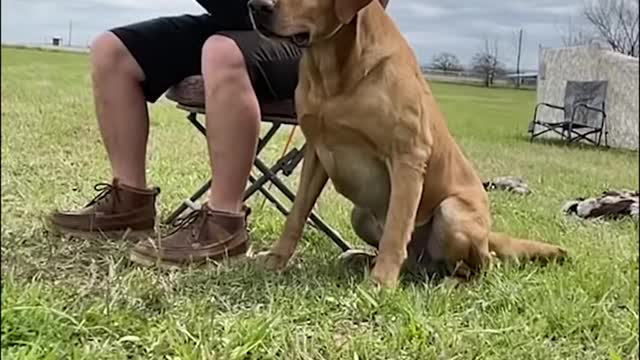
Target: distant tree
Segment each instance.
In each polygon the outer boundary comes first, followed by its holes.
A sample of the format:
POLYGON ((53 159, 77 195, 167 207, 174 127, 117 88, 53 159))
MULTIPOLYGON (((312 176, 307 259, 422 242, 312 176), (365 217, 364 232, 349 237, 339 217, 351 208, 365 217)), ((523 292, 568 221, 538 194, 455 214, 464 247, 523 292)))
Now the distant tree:
POLYGON ((498 45, 497 40, 491 41, 489 39, 485 39, 484 48, 473 56, 471 65, 474 72, 482 75, 484 79, 484 85, 487 87, 491 87, 496 76, 504 72, 503 66, 499 60, 498 45))
POLYGON ((584 12, 584 16, 591 25, 599 38, 600 38, 610 46, 612 50, 628 55, 638 57, 640 48, 639 39, 639 20, 640 16, 639 11, 640 0, 592 0, 585 4, 584 12))
POLYGON ((588 31, 581 26, 577 26, 574 22, 572 18, 570 17, 567 22, 567 26, 565 30, 560 30, 561 36, 561 40, 564 46, 568 47, 586 45, 590 44, 594 42, 594 36, 588 31))
POLYGON ((458 71, 462 69, 461 63, 456 55, 451 53, 446 52, 442 52, 434 56, 429 66, 430 68, 435 69, 446 71, 458 71))

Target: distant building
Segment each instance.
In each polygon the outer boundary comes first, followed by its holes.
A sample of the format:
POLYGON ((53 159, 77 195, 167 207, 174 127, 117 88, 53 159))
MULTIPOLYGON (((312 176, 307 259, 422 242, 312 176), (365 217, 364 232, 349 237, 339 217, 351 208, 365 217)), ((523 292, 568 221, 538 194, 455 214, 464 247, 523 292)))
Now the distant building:
POLYGON ((504 78, 511 80, 516 86, 518 84, 526 86, 537 86, 538 74, 537 72, 524 72, 519 74, 515 73, 510 73, 505 75, 504 78))

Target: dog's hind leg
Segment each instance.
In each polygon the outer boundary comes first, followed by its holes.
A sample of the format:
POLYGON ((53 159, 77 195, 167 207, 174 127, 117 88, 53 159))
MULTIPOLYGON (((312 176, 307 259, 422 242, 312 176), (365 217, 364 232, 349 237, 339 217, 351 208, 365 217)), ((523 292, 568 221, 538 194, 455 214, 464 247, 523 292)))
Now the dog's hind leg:
POLYGON ((489 214, 484 215, 484 211, 476 209, 471 205, 456 198, 450 198, 445 200, 439 205, 434 214, 431 231, 426 246, 431 263, 443 265, 445 274, 467 279, 479 273, 492 259, 489 251, 488 238, 490 230, 490 223, 489 214))
POLYGON ((370 268, 375 262, 375 258, 377 255, 377 250, 383 229, 382 225, 375 216, 373 212, 368 209, 354 206, 351 213, 351 224, 354 231, 358 237, 376 250, 351 249, 343 253, 339 257, 339 261, 353 267, 366 267, 370 268))
POLYGON ((377 248, 383 231, 383 224, 381 224, 375 216, 373 212, 367 209, 356 206, 355 205, 351 213, 351 224, 354 231, 361 239, 371 246, 377 248))

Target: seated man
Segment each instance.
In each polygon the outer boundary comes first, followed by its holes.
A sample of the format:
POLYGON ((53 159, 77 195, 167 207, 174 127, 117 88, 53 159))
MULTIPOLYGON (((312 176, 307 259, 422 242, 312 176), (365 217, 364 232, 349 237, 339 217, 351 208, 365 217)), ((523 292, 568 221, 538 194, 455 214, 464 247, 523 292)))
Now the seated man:
POLYGON ((96 234, 129 231, 148 233, 153 230, 155 218, 155 200, 160 190, 148 188, 145 174, 146 150, 149 122, 146 102, 154 103, 168 88, 190 75, 203 74, 205 84, 207 141, 211 164, 215 164, 215 174, 206 206, 192 214, 168 236, 159 240, 143 239, 131 250, 132 261, 147 265, 159 262, 174 265, 218 259, 246 253, 249 241, 246 226, 246 208, 242 205, 243 194, 255 156, 261 116, 258 100, 265 101, 292 99, 297 82, 297 72, 301 51, 291 43, 264 39, 252 29, 245 0, 197 0, 210 13, 194 17, 190 15, 160 18, 113 29, 97 37, 92 44, 90 57, 96 113, 100 131, 111 165, 112 183, 103 185, 103 192, 82 209, 71 211, 55 211, 49 218, 54 228, 64 233, 96 234))

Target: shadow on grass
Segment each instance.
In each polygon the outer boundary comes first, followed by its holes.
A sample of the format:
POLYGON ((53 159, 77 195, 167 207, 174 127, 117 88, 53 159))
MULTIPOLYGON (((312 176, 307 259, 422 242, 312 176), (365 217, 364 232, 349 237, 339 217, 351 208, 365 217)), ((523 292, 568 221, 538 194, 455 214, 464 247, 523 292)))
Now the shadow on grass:
MULTIPOLYGON (((271 306, 276 303, 289 302, 300 304, 310 301, 320 301, 326 292, 337 294, 366 289, 371 285, 368 279, 370 264, 348 264, 339 260, 340 251, 324 237, 312 231, 306 234, 295 257, 291 260, 288 268, 280 274, 264 269, 253 257, 220 263, 212 263, 173 270, 165 270, 153 267, 141 267, 129 261, 128 254, 132 242, 110 239, 88 239, 56 236, 43 230, 35 236, 39 241, 30 236, 11 245, 3 244, 3 274, 10 274, 19 282, 47 283, 59 288, 75 302, 88 296, 100 302, 102 298, 109 308, 124 307, 140 307, 144 314, 156 316, 171 310, 181 301, 202 301, 207 304, 207 311, 217 312, 271 306)), ((400 287, 435 287, 452 278, 406 269, 401 272, 400 287)), ((471 281, 456 283, 472 287, 483 280, 482 276, 471 281)), ((268 248, 266 241, 257 241, 260 245, 255 252, 268 248)), ((268 235, 258 232, 256 240, 268 235)))

